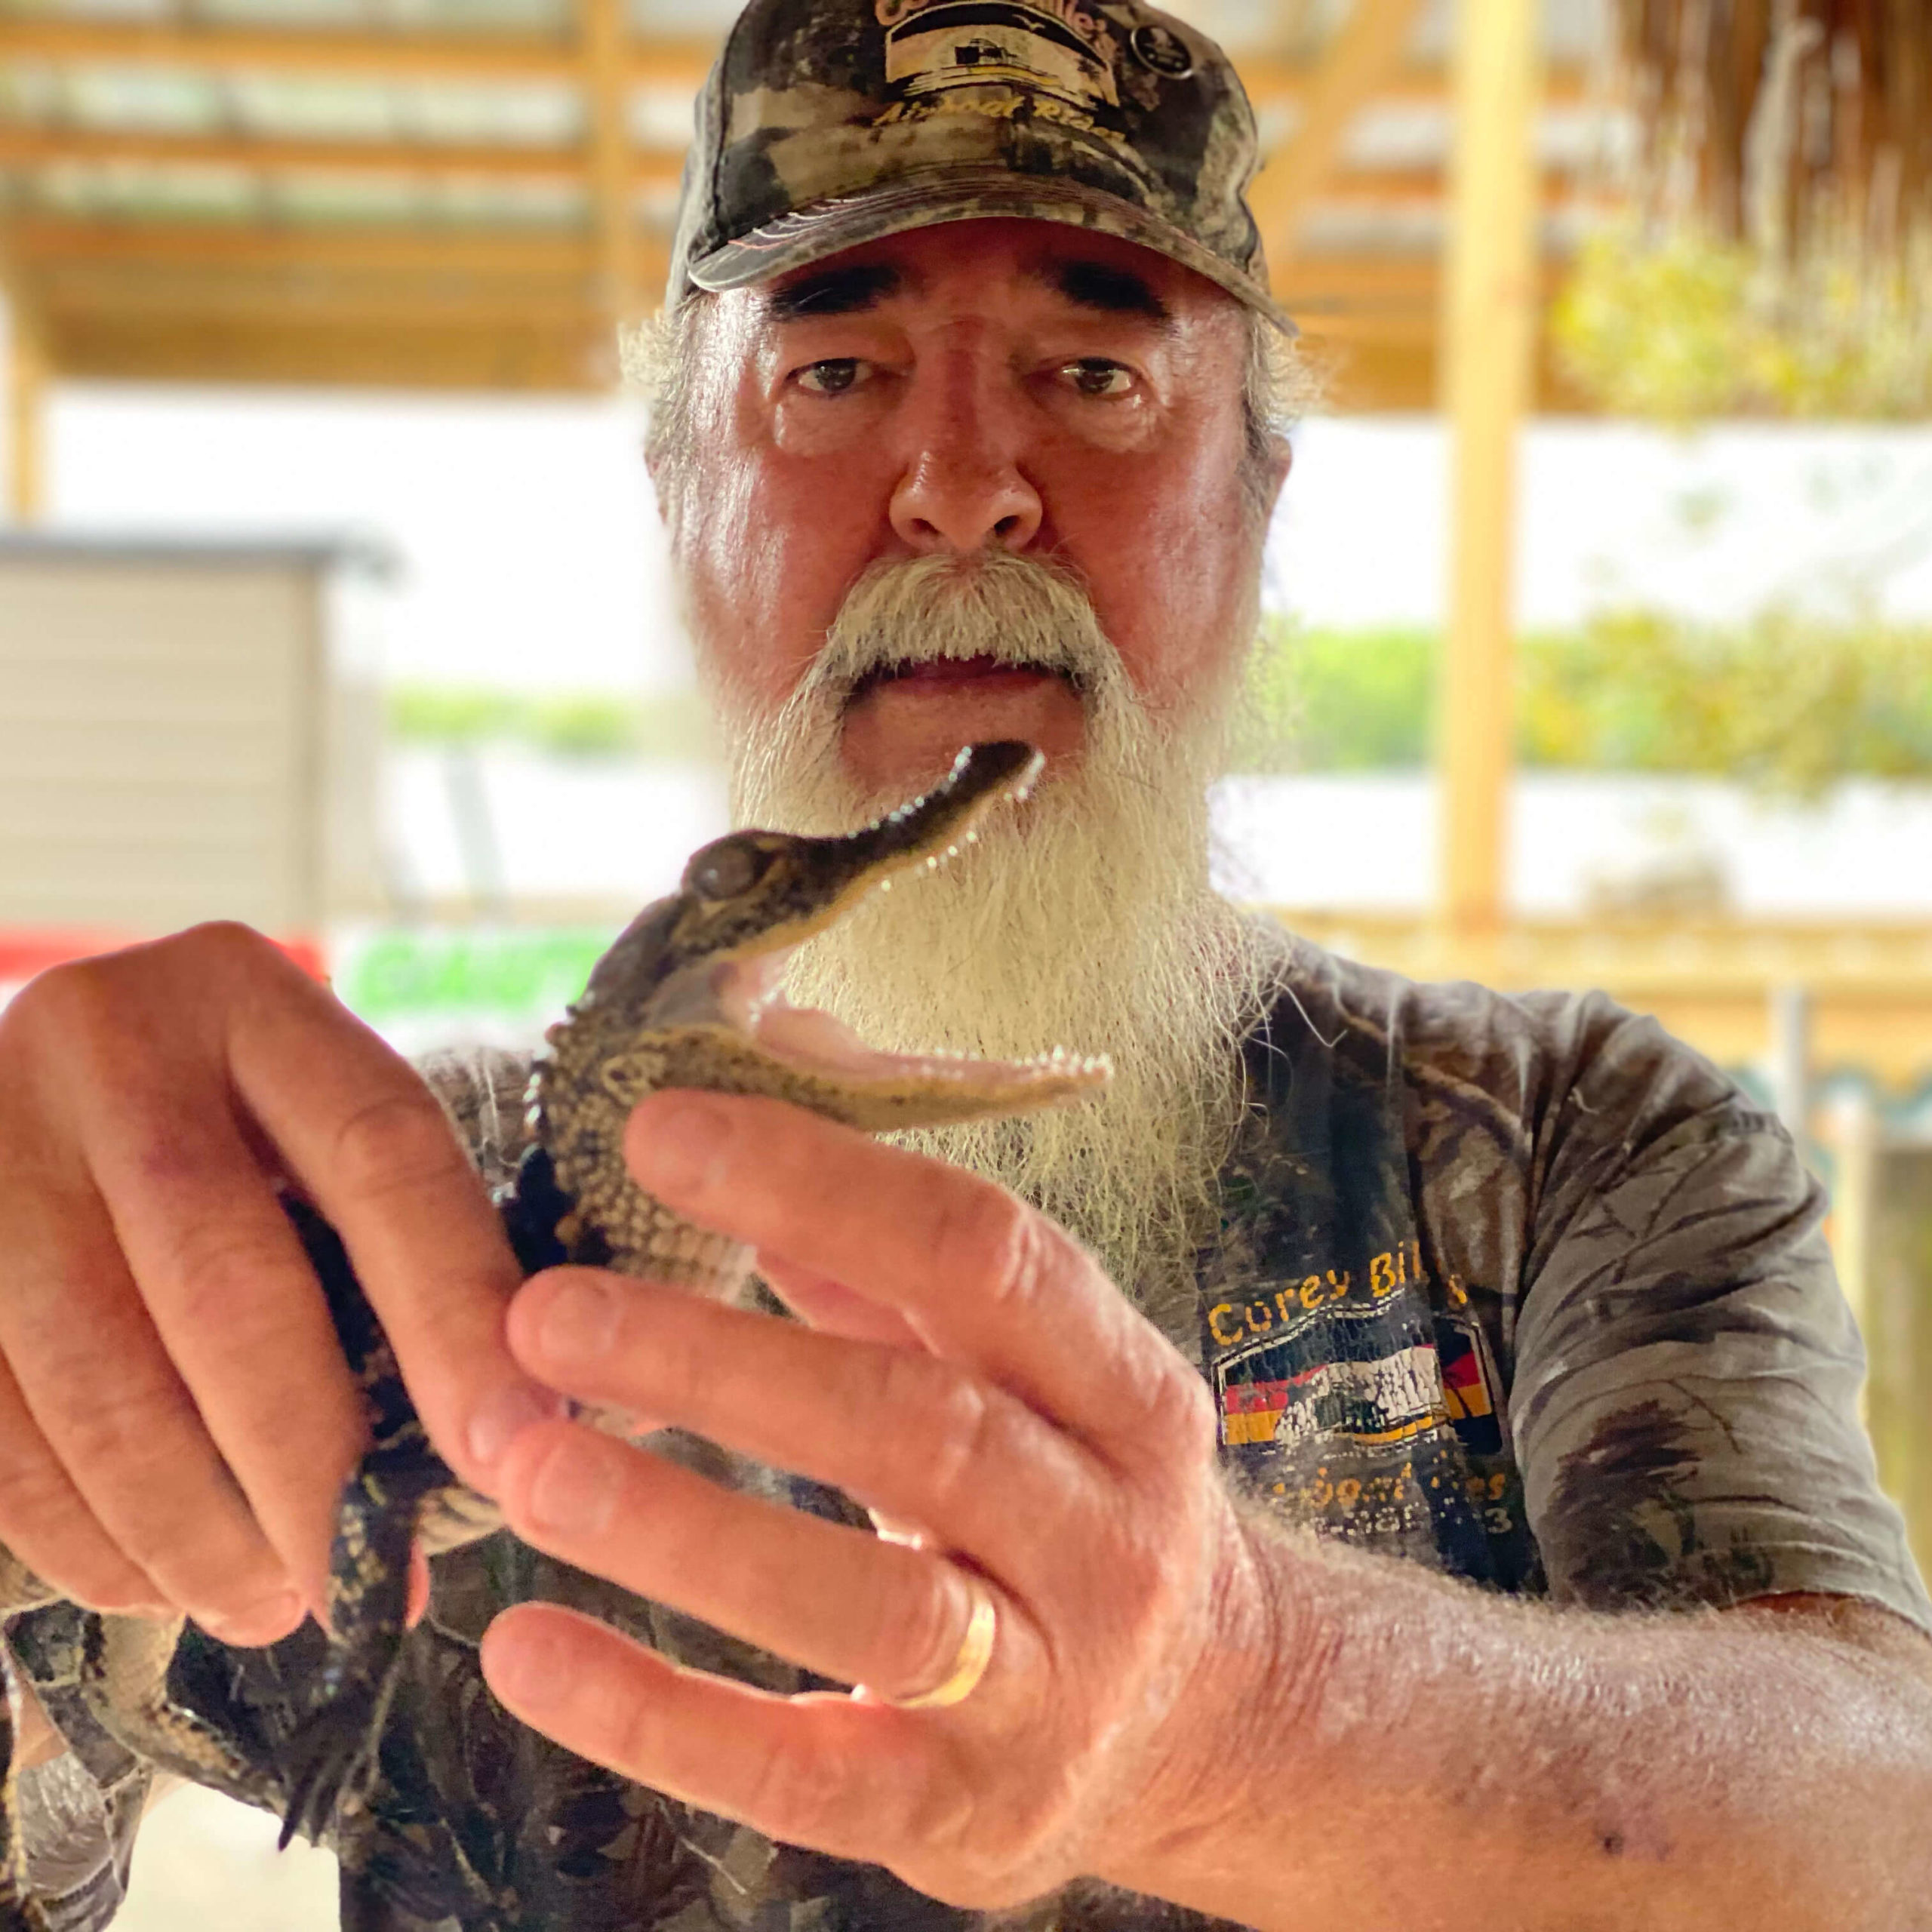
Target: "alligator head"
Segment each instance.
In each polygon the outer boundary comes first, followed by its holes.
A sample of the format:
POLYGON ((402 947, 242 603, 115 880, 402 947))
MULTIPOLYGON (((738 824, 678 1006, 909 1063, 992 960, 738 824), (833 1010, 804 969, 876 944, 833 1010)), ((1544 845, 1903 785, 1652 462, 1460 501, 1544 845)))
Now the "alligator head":
POLYGON ((1107 1078, 1106 1063, 1054 1051, 1028 1062, 995 1062, 947 1054, 893 1055, 871 1048, 827 1014, 789 1006, 780 989, 787 960, 798 946, 902 872, 935 869, 975 839, 979 823, 1003 801, 1023 798, 1044 761, 1030 746, 1001 742, 967 748, 937 787, 862 829, 843 836, 808 837, 761 831, 737 832, 701 848, 688 861, 678 892, 645 909, 598 962, 582 998, 546 1036, 550 1050, 533 1081, 531 1128, 575 1207, 576 1229, 562 1230, 568 1246, 587 1229, 596 1258, 619 1271, 728 1294, 744 1280, 750 1256, 736 1244, 683 1221, 635 1185, 623 1162, 622 1137, 630 1110, 650 1091, 679 1086, 781 1098, 869 1131, 935 1125, 1033 1109, 1088 1094, 1107 1078))

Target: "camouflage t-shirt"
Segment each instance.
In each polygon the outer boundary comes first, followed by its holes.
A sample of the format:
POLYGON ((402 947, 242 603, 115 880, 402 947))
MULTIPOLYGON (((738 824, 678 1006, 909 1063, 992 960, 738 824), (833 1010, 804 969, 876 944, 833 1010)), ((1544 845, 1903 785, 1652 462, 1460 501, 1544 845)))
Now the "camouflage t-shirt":
MULTIPOLYGON (((1229 1479, 1288 1522, 1494 1589, 1606 1609, 1720 1605, 1793 1591, 1866 1598, 1932 1631, 1929 1604, 1856 1417, 1863 1353, 1821 1236, 1822 1198, 1782 1127, 1703 1059, 1599 995, 1502 997, 1472 986, 1420 986, 1287 942, 1275 1000, 1245 1047, 1251 1103, 1227 1166, 1219 1234, 1199 1258, 1198 1303, 1170 1337, 1198 1363, 1214 1392, 1229 1479)), ((681 1659, 788 1691, 808 1681, 792 1668, 498 1537, 436 1560, 429 1615, 408 1642, 371 1810, 340 1832, 345 1932, 845 1932, 964 1927, 984 1921, 921 1897, 882 1871, 783 1846, 590 1767, 506 1717, 481 1680, 476 1640, 505 1602, 537 1595, 590 1608, 681 1659)), ((171 1680, 175 1693, 267 1762, 318 1665, 321 1641, 312 1626, 267 1651, 229 1651, 190 1629, 171 1680)), ((1199 1927, 1207 1921, 1153 1901, 1078 1889, 1001 1922, 1063 1928, 1199 1927)), ((54 1609, 17 1625, 14 1646, 60 1721, 75 1706, 58 1665, 72 1613, 54 1609)), ((685 1441, 681 1452, 723 1479, 757 1484, 822 1515, 862 1524, 851 1504, 685 1441)), ((488 1082, 441 1080, 490 1171, 514 1152, 488 1082)), ((87 1730, 88 1768, 122 1800, 106 1740, 87 1730)), ((124 1845, 134 1809, 118 1801, 109 1811, 124 1845)), ((106 1922, 91 1908, 62 1922, 85 1932, 106 1922)))

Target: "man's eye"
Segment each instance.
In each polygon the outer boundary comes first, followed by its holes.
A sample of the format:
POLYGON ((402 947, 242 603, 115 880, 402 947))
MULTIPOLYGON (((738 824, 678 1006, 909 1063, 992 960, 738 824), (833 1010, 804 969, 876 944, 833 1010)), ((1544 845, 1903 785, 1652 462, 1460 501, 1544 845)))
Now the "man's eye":
POLYGON ((1135 384, 1132 372, 1120 364, 1102 357, 1083 358, 1065 365, 1062 372, 1082 395, 1109 398, 1130 394, 1135 384))
POLYGON ((795 379, 799 386, 811 393, 824 395, 841 395, 857 386, 862 379, 866 365, 858 358, 827 358, 809 365, 798 372, 795 379))

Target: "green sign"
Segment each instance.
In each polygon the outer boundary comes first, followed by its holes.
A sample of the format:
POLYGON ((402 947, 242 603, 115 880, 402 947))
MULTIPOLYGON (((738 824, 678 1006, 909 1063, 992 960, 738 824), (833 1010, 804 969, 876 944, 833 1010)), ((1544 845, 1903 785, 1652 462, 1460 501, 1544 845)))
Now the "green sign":
POLYGON ((592 967, 614 936, 604 929, 396 929, 383 930, 343 948, 338 955, 334 989, 352 1010, 377 1026, 420 1015, 461 1015, 522 1019, 558 1014, 582 992, 592 967))

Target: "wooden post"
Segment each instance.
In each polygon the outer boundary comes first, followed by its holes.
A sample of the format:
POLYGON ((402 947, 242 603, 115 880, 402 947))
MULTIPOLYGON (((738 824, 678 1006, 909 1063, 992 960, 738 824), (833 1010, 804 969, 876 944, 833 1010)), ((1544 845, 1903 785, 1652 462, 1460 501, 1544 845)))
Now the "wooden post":
POLYGON ((45 497, 45 405, 49 371, 44 330, 37 306, 15 281, 8 287, 9 362, 8 379, 9 468, 8 507, 14 519, 23 522, 35 521, 44 512, 45 497))
POLYGON ((1451 555, 1445 654, 1441 669, 1438 759, 1442 824, 1441 912, 1451 955, 1466 956, 1477 971, 1506 911, 1506 801, 1515 718, 1512 623, 1515 457, 1518 425, 1528 404, 1537 317, 1537 168, 1532 145, 1536 75, 1535 0, 1459 0, 1453 57, 1453 122, 1438 385, 1451 432, 1451 555))
POLYGON ((629 316, 635 297, 632 168, 626 54, 628 30, 624 0, 579 0, 592 220, 595 238, 595 306, 613 326, 629 316))
POLYGON ((1864 1321, 1869 1359, 1867 1413, 1881 1482, 1905 1515, 1909 1538, 1920 1565, 1932 1574, 1932 1426, 1927 1420, 1925 1392, 1932 1365, 1932 1145, 1882 1143, 1877 1151, 1864 1321))

